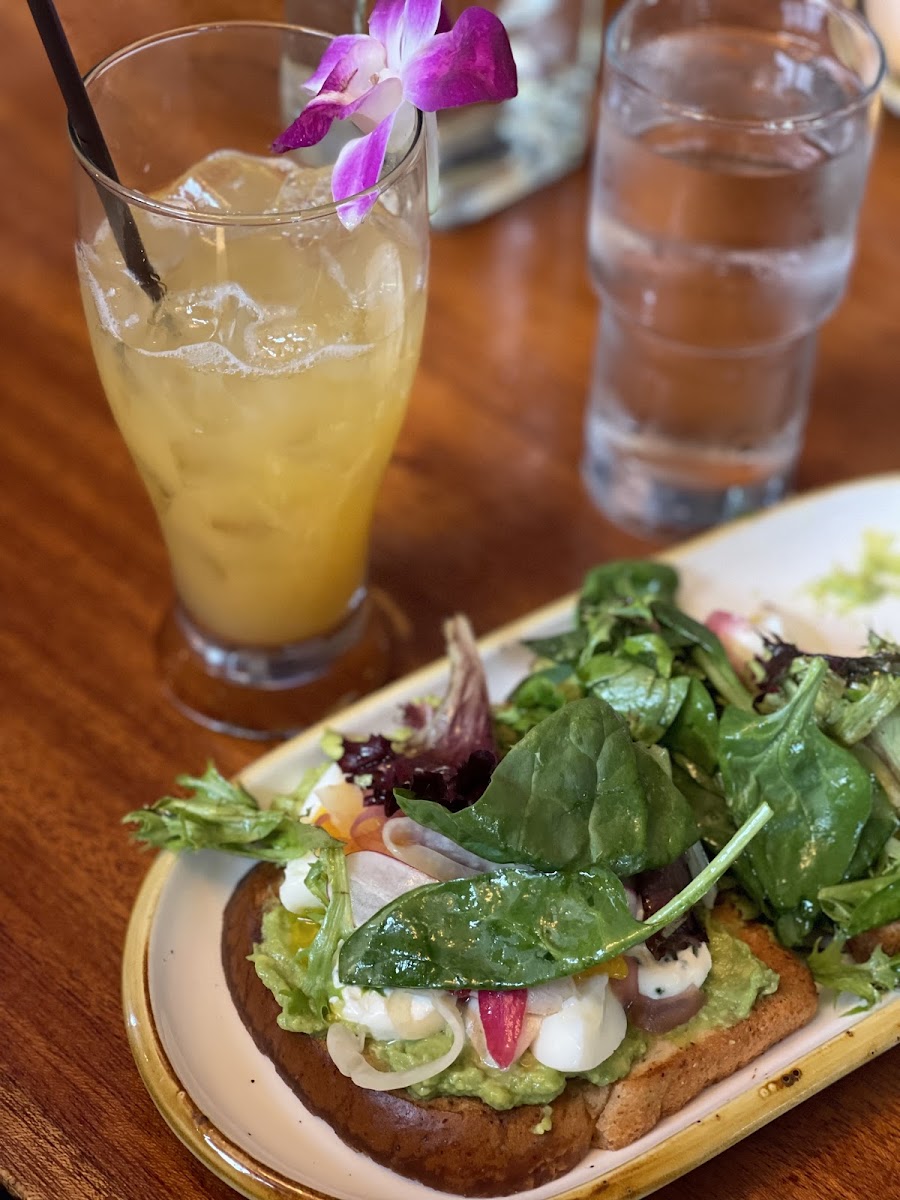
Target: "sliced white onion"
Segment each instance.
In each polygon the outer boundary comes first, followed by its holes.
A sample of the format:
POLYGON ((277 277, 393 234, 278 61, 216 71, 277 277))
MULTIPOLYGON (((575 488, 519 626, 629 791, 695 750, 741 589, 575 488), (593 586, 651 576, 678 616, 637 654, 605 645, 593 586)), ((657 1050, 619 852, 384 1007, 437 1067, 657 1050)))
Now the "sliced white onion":
POLYGON ((559 1011, 565 1001, 574 996, 576 991, 575 983, 571 977, 560 978, 528 989, 526 1012, 541 1016, 546 1016, 559 1011))
POLYGON ((352 913, 355 926, 361 925, 388 903, 406 892, 435 881, 433 877, 389 855, 364 850, 347 855, 346 860, 352 913))
POLYGON ((386 993, 386 1012, 400 1039, 415 1040, 429 1036, 440 1031, 445 1022, 437 1002, 444 994, 412 989, 395 989, 386 993))
MULTIPOLYGON (((709 859, 700 841, 696 841, 685 853, 685 860, 692 878, 696 878, 709 864, 709 859)), ((712 909, 715 904, 718 892, 717 886, 713 884, 700 900, 707 909, 712 909)))
POLYGON ((381 1071, 367 1061, 362 1053, 365 1041, 364 1035, 355 1033, 347 1026, 337 1021, 329 1026, 326 1038, 326 1046, 333 1061, 341 1073, 348 1077, 358 1086, 370 1090, 383 1091, 403 1089, 431 1078, 451 1066, 461 1052, 465 1043, 465 1029, 455 1002, 443 998, 435 1001, 435 1006, 440 1012, 453 1037, 452 1045, 445 1054, 434 1060, 400 1071, 381 1071))
POLYGON ((628 907, 631 914, 636 920, 643 920, 643 905, 637 892, 632 888, 627 885, 623 885, 625 890, 628 907))
POLYGON ((499 865, 469 852, 441 833, 431 830, 404 816, 393 816, 383 826, 382 835, 386 847, 395 857, 431 875, 437 880, 446 881, 496 870, 499 865))

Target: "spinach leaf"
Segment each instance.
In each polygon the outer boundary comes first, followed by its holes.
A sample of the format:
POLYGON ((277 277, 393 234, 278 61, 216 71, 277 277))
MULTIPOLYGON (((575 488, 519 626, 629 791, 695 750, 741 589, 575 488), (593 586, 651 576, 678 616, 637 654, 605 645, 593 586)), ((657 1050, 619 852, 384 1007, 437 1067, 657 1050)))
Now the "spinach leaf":
MULTIPOLYGON (((164 797, 151 806, 127 814, 122 822, 137 824, 134 838, 155 848, 173 851, 212 849, 281 864, 306 853, 340 844, 323 829, 301 822, 295 815, 299 795, 275 798, 270 808, 262 809, 246 789, 225 779, 210 763, 202 777, 180 776, 175 781, 191 793, 184 797, 164 797)), ((302 782, 308 793, 326 768, 327 763, 302 782)))
POLYGON ((538 723, 567 703, 584 695, 584 689, 567 664, 554 664, 532 674, 516 687, 505 703, 496 707, 494 711, 494 724, 496 738, 501 749, 507 749, 538 723))
POLYGON ((655 605, 653 611, 655 619, 674 636, 678 638, 682 646, 691 648, 691 660, 702 672, 725 702, 743 711, 752 711, 753 698, 732 667, 722 644, 713 631, 690 617, 672 603, 659 602, 655 605))
POLYGON ((558 663, 572 664, 578 661, 587 644, 587 631, 582 627, 577 627, 559 634, 537 639, 525 640, 523 644, 539 659, 544 659, 558 663))
POLYGON ((672 763, 672 779, 679 791, 688 800, 701 838, 705 845, 715 853, 719 852, 734 834, 736 826, 725 800, 721 787, 713 777, 703 774, 691 763, 676 755, 672 763))
POLYGON ((588 691, 604 700, 626 719, 632 738, 651 745, 658 741, 675 720, 688 694, 690 680, 685 676, 669 678, 630 656, 624 657, 606 653, 592 657, 578 672, 588 691))
POLYGON ((771 816, 771 808, 762 804, 722 852, 684 890, 645 921, 637 921, 630 913, 624 884, 605 866, 536 873, 515 866, 488 874, 424 886, 396 898, 351 934, 342 948, 338 962, 341 982, 372 987, 444 988, 523 988, 576 973, 620 954, 658 932, 697 903, 771 816))
POLYGON ((414 820, 449 837, 458 844, 492 862, 529 865, 538 869, 587 868, 600 863, 625 876, 670 863, 698 838, 690 807, 657 762, 631 740, 624 720, 603 699, 590 697, 569 703, 531 729, 498 764, 483 795, 475 804, 456 813, 403 792, 396 793, 399 806, 414 820))
POLYGON ((583 582, 577 610, 580 624, 587 624, 599 613, 613 612, 617 615, 639 617, 648 622, 652 621, 651 605, 661 599, 673 602, 678 586, 678 575, 675 569, 663 563, 644 560, 621 560, 598 566, 588 572, 583 582))
POLYGON ((776 814, 748 852, 748 860, 763 889, 763 897, 777 910, 788 911, 804 901, 815 901, 820 889, 843 880, 872 809, 872 789, 869 774, 850 751, 830 739, 818 726, 814 714, 816 695, 828 666, 822 661, 813 665, 790 701, 776 712, 761 716, 730 707, 721 715, 719 737, 720 766, 726 800, 733 817, 742 821, 764 797, 776 814))
MULTIPOLYGON (((876 775, 871 774, 872 794, 872 811, 863 829, 852 860, 845 875, 845 879, 859 879, 870 874, 874 865, 890 839, 900 826, 900 818, 888 798, 876 775)), ((867 756, 860 758, 859 747, 855 747, 854 752, 863 764, 867 765, 867 756)))
POLYGON ((718 719, 715 706, 708 690, 699 679, 689 678, 686 697, 676 717, 664 734, 661 741, 673 754, 682 756, 697 765, 704 773, 711 774, 715 771, 718 759, 718 719))

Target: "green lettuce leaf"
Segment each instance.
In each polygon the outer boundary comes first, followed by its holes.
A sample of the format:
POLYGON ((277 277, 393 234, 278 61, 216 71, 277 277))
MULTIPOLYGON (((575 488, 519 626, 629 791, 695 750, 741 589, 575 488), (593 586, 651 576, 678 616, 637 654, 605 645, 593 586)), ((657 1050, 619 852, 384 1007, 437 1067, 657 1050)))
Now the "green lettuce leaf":
POLYGON ((281 1027, 294 1032, 315 1033, 326 1029, 331 997, 334 991, 333 970, 339 947, 353 928, 345 854, 341 845, 320 850, 318 860, 307 879, 308 886, 323 898, 327 887, 328 901, 323 919, 310 945, 298 948, 294 936, 299 918, 279 904, 273 905, 263 916, 261 942, 257 944, 251 957, 260 979, 273 994, 282 1008, 277 1022, 281 1027))
POLYGON ((122 822, 137 825, 133 838, 154 848, 175 851, 212 849, 281 864, 311 851, 340 844, 322 829, 300 821, 296 815, 298 807, 327 768, 326 764, 307 773, 296 791, 289 796, 276 798, 269 809, 261 809, 255 798, 240 785, 226 779, 210 763, 202 777, 180 776, 175 782, 190 793, 183 797, 167 796, 148 807, 128 813, 122 822))
POLYGON ((836 885, 820 889, 818 896, 819 904, 827 916, 832 919, 842 935, 849 938, 868 930, 900 920, 900 865, 892 871, 868 878, 852 880, 836 885))
POLYGON ((852 961, 844 952, 844 943, 842 939, 836 939, 824 946, 819 945, 809 954, 807 962, 817 983, 838 993, 845 993, 857 996, 864 1002, 853 1012, 871 1008, 884 993, 900 987, 900 955, 890 956, 879 946, 866 962, 858 963, 852 961))

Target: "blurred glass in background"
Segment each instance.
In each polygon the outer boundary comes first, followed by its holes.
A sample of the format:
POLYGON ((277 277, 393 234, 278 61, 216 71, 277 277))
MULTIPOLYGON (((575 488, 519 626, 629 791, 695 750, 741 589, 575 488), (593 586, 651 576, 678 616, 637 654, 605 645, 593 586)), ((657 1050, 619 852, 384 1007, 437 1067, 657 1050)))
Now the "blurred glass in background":
MULTIPOLYGON (((440 141, 440 203, 432 223, 437 228, 447 229, 486 217, 582 165, 591 135, 595 88, 601 59, 604 0, 480 0, 480 5, 497 13, 508 31, 519 75, 519 96, 501 105, 479 105, 443 112, 437 117, 440 141)), ((338 33, 366 31, 367 0, 285 0, 285 19, 338 33)), ((445 7, 454 22, 469 0, 449 0, 445 7)))

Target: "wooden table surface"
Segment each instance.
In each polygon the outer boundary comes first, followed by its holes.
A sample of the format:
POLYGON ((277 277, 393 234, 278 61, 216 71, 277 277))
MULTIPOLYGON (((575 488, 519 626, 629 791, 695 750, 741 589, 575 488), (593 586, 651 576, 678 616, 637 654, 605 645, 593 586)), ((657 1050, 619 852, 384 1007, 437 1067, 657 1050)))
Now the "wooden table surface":
MULTIPOLYGON (((120 956, 128 915, 148 863, 119 826, 120 814, 165 792, 176 773, 215 759, 226 773, 243 767, 260 749, 205 732, 167 705, 154 672, 151 639, 169 597, 166 560, 150 506, 105 406, 89 349, 73 269, 71 179, 62 108, 23 2, 10 0, 0 8, 0 329, 3 342, 0 408, 0 1182, 27 1200, 162 1197, 204 1200, 232 1195, 173 1138, 143 1088, 126 1042, 119 999, 120 956)), ((574 588, 591 563, 655 548, 610 527, 590 504, 578 476, 582 418, 597 311, 585 269, 586 178, 582 172, 478 226, 434 237, 433 280, 425 346, 409 416, 381 495, 373 543, 372 579, 398 601, 410 622, 409 666, 438 654, 440 620, 455 609, 468 612, 480 634, 574 588)), ((797 482, 800 490, 900 467, 900 121, 883 124, 861 225, 859 253, 848 297, 822 335, 814 402, 797 482)), ((900 1122, 899 1051, 894 1049, 659 1193, 660 1200, 900 1197, 896 1134, 900 1122)), ((71 0, 61 6, 82 65, 139 34, 230 9, 198 0, 97 6, 71 0)))

